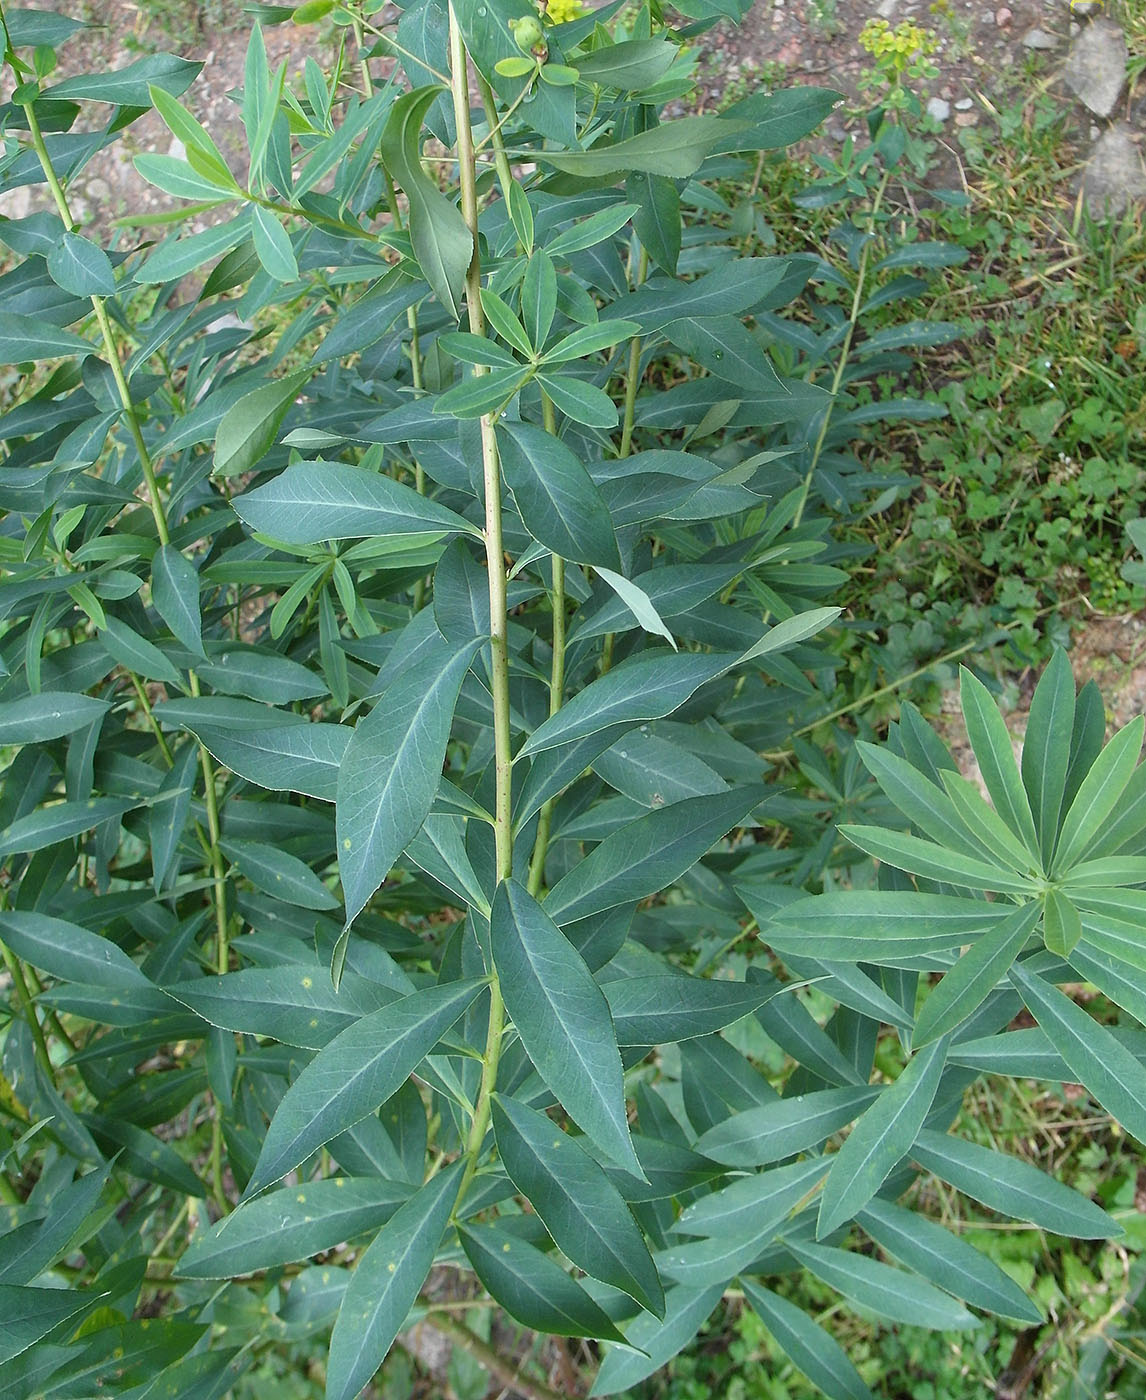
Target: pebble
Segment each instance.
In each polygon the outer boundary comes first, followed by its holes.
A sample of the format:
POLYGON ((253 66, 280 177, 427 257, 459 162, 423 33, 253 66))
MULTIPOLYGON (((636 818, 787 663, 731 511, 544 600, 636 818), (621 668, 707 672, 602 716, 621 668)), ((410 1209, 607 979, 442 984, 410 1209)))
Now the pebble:
POLYGON ((880 17, 884 19, 890 20, 895 13, 897 6, 898 0, 881 0, 876 9, 876 14, 880 17))
POLYGON ((957 127, 964 128, 977 125, 979 118, 978 114, 973 112, 961 112, 955 115, 955 123, 957 127))
POLYGON ((950 104, 941 98, 933 97, 927 102, 926 113, 937 121, 942 122, 947 120, 951 113, 950 104))
POLYGON ((1121 27, 1110 20, 1100 19, 1093 22, 1073 45, 1065 66, 1064 75, 1067 85, 1087 108, 1099 118, 1112 116, 1125 82, 1128 59, 1127 41, 1121 27))
POLYGON ((954 105, 957 111, 967 111, 971 109, 974 101, 970 98, 965 98, 960 100, 956 101, 954 105))
POLYGON ((1047 51, 1052 50, 1058 47, 1058 39, 1037 26, 1026 31, 1022 38, 1023 45, 1029 49, 1047 51))
POLYGON ((1013 12, 1005 6, 996 10, 994 17, 996 27, 1003 28, 1009 27, 1013 18, 1013 12))

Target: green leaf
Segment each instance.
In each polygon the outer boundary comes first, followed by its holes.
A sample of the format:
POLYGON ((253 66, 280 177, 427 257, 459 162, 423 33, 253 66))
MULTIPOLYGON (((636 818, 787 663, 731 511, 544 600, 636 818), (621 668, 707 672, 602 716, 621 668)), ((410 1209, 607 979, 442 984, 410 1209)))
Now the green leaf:
POLYGON ((0 1281, 8 1285, 30 1283, 57 1261, 83 1243, 100 1228, 101 1220, 94 1216, 101 1193, 111 1171, 111 1163, 106 1163, 52 1194, 46 1218, 34 1225, 26 1225, 0 1237, 0 1281))
POLYGON ((430 1271, 453 1210, 465 1165, 463 1157, 430 1179, 386 1223, 354 1267, 333 1331, 327 1365, 325 1400, 353 1400, 371 1380, 400 1331, 430 1271))
POLYGON ((9 910, 0 912, 0 936, 16 955, 51 976, 66 981, 102 986, 118 991, 133 985, 152 986, 151 982, 122 949, 109 940, 75 923, 29 910, 9 910))
POLYGON ((9 312, 0 312, 0 365, 14 365, 26 362, 68 357, 78 354, 84 356, 95 353, 95 347, 79 336, 32 316, 9 312))
POLYGON ((715 116, 694 116, 677 119, 609 146, 599 145, 585 151, 536 151, 531 154, 567 174, 584 178, 641 172, 685 179, 698 169, 709 152, 725 138, 744 126, 715 116))
POLYGON ((992 807, 984 800, 976 783, 944 768, 939 776, 957 816, 981 847, 991 851, 995 860, 1023 874, 1036 872, 1042 867, 1037 850, 1028 849, 992 807))
POLYGON ((339 907, 337 900, 306 863, 289 853, 267 844, 256 842, 223 840, 222 850, 257 888, 275 897, 307 909, 327 909, 339 907))
POLYGON ((732 1114, 701 1135, 696 1144, 697 1152, 730 1166, 754 1167, 785 1159, 795 1153, 815 1148, 858 1116, 884 1091, 875 1086, 856 1086, 847 1088, 821 1090, 773 1102, 732 1114))
POLYGON ((1021 763, 1022 778, 1034 818, 1044 862, 1049 863, 1058 836, 1059 820, 1068 769, 1075 708, 1075 684, 1068 656, 1062 649, 1056 649, 1035 690, 1030 707, 1021 763))
POLYGON ((110 709, 110 702, 70 692, 43 691, 20 699, 0 702, 0 745, 17 745, 41 743, 71 734, 91 724, 110 709))
POLYGON ((442 535, 460 533, 480 536, 480 531, 459 516, 387 476, 340 464, 312 462, 291 466, 272 481, 237 498, 232 504, 238 516, 254 529, 289 544, 312 544, 338 539, 436 532, 442 535))
POLYGON ((142 284, 153 284, 178 280, 231 250, 250 235, 250 217, 246 212, 235 218, 193 234, 164 240, 150 255, 134 276, 135 281, 142 284))
POLYGON ((95 1300, 91 1293, 59 1288, 38 1288, 0 1283, 0 1364, 6 1364, 22 1354, 69 1317, 92 1305, 95 1300))
POLYGON ((239 194, 232 178, 225 180, 220 176, 203 174, 196 170, 186 161, 173 156, 146 153, 134 157, 133 162, 138 174, 148 183, 177 198, 208 205, 230 202, 239 194))
POLYGON ((587 55, 578 55, 575 62, 582 81, 599 86, 627 92, 643 91, 658 82, 673 64, 679 52, 675 45, 663 39, 649 39, 623 40, 600 48, 587 55))
POLYGON ((665 1365, 693 1339, 722 1298, 723 1286, 719 1284, 702 1289, 675 1286, 666 1294, 663 1321, 647 1313, 640 1315, 627 1329, 628 1346, 640 1351, 616 1348, 608 1351, 590 1391, 590 1396, 610 1395, 630 1388, 665 1365))
POLYGON ((788 1238, 784 1245, 809 1272, 857 1305, 891 1322, 940 1330, 964 1330, 978 1327, 980 1322, 959 1303, 914 1275, 895 1269, 862 1255, 788 1238))
POLYGON ((196 771, 199 766, 201 752, 197 743, 186 744, 176 755, 173 766, 164 778, 148 814, 150 848, 154 887, 157 893, 161 890, 178 852, 178 846, 191 811, 196 771))
POLYGON ((945 1063, 947 1044, 942 1040, 915 1054, 891 1086, 883 1090, 873 1105, 864 1113, 834 1158, 823 1191, 817 1225, 817 1237, 822 1239, 850 1220, 874 1196, 888 1176, 910 1150, 933 1104, 945 1063))
POLYGON ((639 1178, 643 1175, 629 1136, 622 1067, 607 1000, 579 953, 525 887, 511 879, 499 884, 490 915, 490 941, 505 1003, 527 1054, 560 1103, 588 1136, 612 1160, 639 1178))
POLYGON ((558 364, 585 357, 615 345, 620 341, 640 332, 638 323, 621 320, 608 320, 580 327, 570 332, 552 345, 546 352, 543 358, 546 364, 558 364))
POLYGON ((429 814, 438 788, 460 687, 482 639, 472 639, 458 649, 443 641, 437 642, 392 681, 368 716, 355 727, 339 770, 336 813, 338 855, 346 906, 346 922, 350 924, 367 904, 409 842, 414 839, 429 814))
POLYGON ((615 235, 630 219, 637 207, 630 203, 620 203, 612 207, 600 210, 559 233, 546 244, 545 251, 551 259, 566 259, 574 253, 586 250, 615 235))
MULTIPOLYGON (((740 1177, 688 1206, 674 1226, 675 1232, 714 1238, 742 1238, 748 1235, 759 1236, 768 1221, 776 1227, 813 1192, 828 1170, 828 1161, 821 1157, 807 1159, 794 1164, 740 1177)), ((763 1246, 754 1239, 753 1247, 758 1250, 763 1246)))
POLYGON ((728 118, 751 124, 747 130, 732 136, 718 146, 719 151, 771 150, 790 146, 815 130, 841 100, 844 95, 834 90, 812 87, 791 87, 772 92, 758 91, 730 105, 723 114, 728 118))
POLYGON ((878 1198, 869 1202, 857 1217, 857 1222, 878 1245, 899 1262, 972 1305, 1028 1325, 1039 1325, 1043 1320, 1041 1312, 1012 1279, 994 1262, 957 1235, 915 1210, 907 1210, 878 1198))
POLYGON ((193 564, 178 550, 169 544, 160 548, 153 557, 151 569, 152 603, 175 637, 198 656, 205 657, 202 640, 198 574, 193 564))
POLYGON ((361 1019, 339 1034, 310 1061, 287 1091, 271 1121, 245 1195, 253 1196, 278 1180, 329 1141, 370 1114, 395 1093, 478 994, 483 982, 468 980, 418 990, 361 1019))
POLYGON ((709 979, 667 974, 662 976, 632 976, 604 983, 602 989, 609 1004, 618 1044, 649 1046, 673 1043, 722 1030, 753 1012, 774 994, 778 987, 754 986, 719 978, 709 979))
POLYGON ((264 788, 277 791, 295 792, 330 802, 336 802, 340 766, 353 732, 350 726, 315 723, 296 723, 288 721, 272 728, 233 730, 197 723, 194 731, 211 754, 234 773, 264 788))
POLYGON ((681 215, 680 198, 676 184, 665 176, 635 173, 626 179, 625 190, 626 198, 638 206, 632 224, 641 244, 655 265, 671 276, 675 275, 680 255, 683 223, 681 215))
POLYGON ((126 107, 147 108, 151 106, 153 86, 173 96, 178 96, 188 89, 204 65, 165 53, 156 53, 144 57, 120 69, 109 72, 84 74, 67 78, 47 91, 54 98, 82 99, 111 103, 126 107))
POLYGON ((1019 894, 1033 894, 1037 888, 1035 880, 1014 874, 986 861, 951 851, 940 845, 903 833, 897 833, 874 827, 844 824, 839 827, 840 833, 862 850, 884 863, 914 875, 970 889, 1019 894))
POLYGON ((691 798, 647 813, 602 841, 550 890, 544 906, 549 916, 562 924, 656 893, 682 876, 725 835, 765 800, 765 789, 753 787, 691 798))
POLYGON ((597 565, 598 573, 620 598, 642 628, 650 634, 663 636, 676 651, 676 642, 647 593, 640 586, 607 568, 597 565))
POLYGON ((138 806, 139 800, 103 797, 84 800, 56 802, 14 822, 0 834, 0 855, 15 853, 30 853, 75 837, 138 806))
POLYGON ((179 1262, 177 1275, 184 1278, 225 1279, 304 1260, 385 1224, 412 1195, 411 1185, 381 1179, 336 1177, 283 1188, 242 1204, 230 1215, 197 1232, 179 1262))
POLYGON ((889 750, 860 741, 856 747, 861 759, 892 803, 932 841, 977 860, 993 860, 993 851, 967 830, 958 810, 947 793, 910 762, 889 750))
POLYGON ((533 537, 560 557, 582 563, 619 569, 622 563, 606 502, 584 466, 564 442, 541 429, 524 423, 506 423, 498 432, 502 471, 526 528, 533 537))
POLYGON ((1000 924, 981 936, 929 993, 917 1017, 912 1037, 913 1048, 917 1050, 960 1026, 972 1015, 1006 974, 1037 925, 1041 910, 1039 900, 1031 900, 1022 905, 1000 924))
POLYGON ((920 1165, 981 1204, 1016 1219, 1026 1220, 1046 1230, 1074 1238, 1109 1239, 1122 1233, 1121 1227, 1089 1199, 1025 1162, 930 1129, 921 1130, 911 1154, 920 1165))
POLYGON ((962 669, 960 683, 960 696, 964 719, 982 778, 997 812, 1025 846, 1036 854, 1040 849, 1029 800, 1016 762, 1010 733, 992 697, 985 687, 970 671, 962 669))
POLYGON ((537 382, 547 393, 558 410, 575 422, 591 428, 609 430, 617 426, 619 417, 616 405, 606 392, 570 374, 538 373, 537 382))
POLYGON ((230 649, 213 654, 209 661, 200 663, 197 669, 198 676, 218 691, 272 704, 286 704, 315 697, 323 692, 324 687, 321 679, 299 663, 279 654, 235 644, 230 649))
POLYGON ((741 1281, 744 1295, 793 1365, 831 1400, 872 1400, 871 1393, 835 1339, 800 1308, 782 1296, 761 1287, 749 1278, 741 1281))
POLYGON ((467 1257, 482 1286, 510 1316, 527 1327, 543 1334, 622 1341, 623 1337, 606 1313, 556 1261, 521 1237, 492 1223, 459 1227, 459 1236, 467 1257))
POLYGON ((1043 923, 1044 937, 1048 950, 1064 958, 1068 958, 1080 940, 1083 931, 1079 911, 1074 902, 1059 890, 1052 888, 1046 891, 1043 923))
POLYGON ((246 394, 227 410, 219 424, 215 440, 214 471, 225 477, 246 473, 256 468, 274 444, 280 425, 301 389, 311 379, 312 371, 307 369, 270 382, 246 394))
POLYGON ((1137 764, 1146 730, 1146 719, 1139 716, 1115 735, 1097 758, 1083 780, 1062 822, 1054 858, 1052 874, 1067 872, 1103 839, 1106 823, 1125 792, 1137 764))
POLYGON ((114 616, 106 616, 104 626, 100 631, 100 639, 105 649, 114 660, 127 669, 146 679, 163 682, 178 689, 183 685, 178 670, 160 648, 114 616))
POLYGON ((1070 998, 1019 963, 1011 969, 1010 977, 1027 1007, 1070 1069, 1073 1075, 1123 1128, 1142 1143, 1146 1140, 1146 1081, 1138 1059, 1070 998))
POLYGON ((107 254, 89 239, 70 231, 64 233, 60 241, 47 257, 48 273, 57 286, 75 296, 107 296, 115 294, 116 284, 114 272, 107 254))
POLYGON ((662 330, 669 340, 697 363, 714 375, 748 392, 787 392, 758 341, 736 316, 705 318, 686 318, 669 322, 662 330))
POLYGON ((664 1298, 657 1272, 640 1231, 627 1206, 602 1169, 581 1146, 546 1117, 515 1100, 495 1094, 491 1113, 499 1155, 514 1185, 529 1200, 557 1245, 576 1266, 603 1282, 618 1288, 657 1316, 664 1316, 664 1298))
POLYGON ((824 607, 804 611, 773 625, 763 636, 738 658, 738 664, 748 664, 763 656, 776 654, 819 633, 841 615, 842 609, 835 607, 824 607))
POLYGON ((409 231, 418 266, 446 311, 457 321, 466 274, 473 254, 473 237, 460 212, 423 170, 420 157, 421 135, 424 116, 443 89, 435 84, 403 95, 393 104, 380 141, 383 163, 406 194, 409 207, 409 231))
POLYGON ((251 205, 251 229, 254 249, 262 267, 271 278, 282 283, 295 283, 299 276, 298 263, 289 236, 277 216, 259 205, 251 205))
POLYGON ((521 311, 527 336, 533 345, 543 346, 547 340, 557 307, 557 276, 551 255, 538 249, 532 255, 526 267, 521 290, 521 311))

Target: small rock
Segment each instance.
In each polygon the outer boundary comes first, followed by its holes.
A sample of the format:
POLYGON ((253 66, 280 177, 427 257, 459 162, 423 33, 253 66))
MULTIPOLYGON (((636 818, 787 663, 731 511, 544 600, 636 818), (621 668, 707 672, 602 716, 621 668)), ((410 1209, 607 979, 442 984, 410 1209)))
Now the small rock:
POLYGON ((88 198, 98 204, 104 204, 112 198, 112 188, 105 179, 96 176, 86 182, 86 193, 88 198))
POLYGON ((1100 129, 1097 125, 1092 123, 1089 129, 1089 136, 1091 141, 1097 141, 1100 135, 1100 129))
POLYGON ((1076 21, 1071 21, 1069 28, 1069 36, 1072 38, 1076 38, 1081 31, 1081 27, 1076 21))
POLYGON ((964 128, 977 125, 979 118, 979 114, 972 112, 961 112, 955 115, 955 123, 957 127, 964 128))
POLYGON ((1013 17, 1013 12, 1008 7, 1004 6, 996 10, 994 17, 995 24, 999 28, 1006 28, 1011 25, 1013 17))
POLYGON ((1090 24, 1073 44, 1064 69, 1065 82, 1084 105, 1097 116, 1105 118, 1113 112, 1124 83, 1128 56, 1127 42, 1121 27, 1111 20, 1099 19, 1090 24))
POLYGON ((970 98, 965 98, 960 100, 956 101, 954 105, 957 111, 966 111, 971 109, 974 101, 970 98))
POLYGON ((1025 32, 1022 38, 1023 45, 1029 49, 1039 51, 1049 51, 1058 47, 1058 39, 1040 28, 1036 26, 1025 32))
POLYGON ((1133 129, 1125 122, 1118 122, 1108 129, 1094 147, 1083 173, 1081 186, 1091 212, 1097 218, 1108 212, 1116 217, 1124 211, 1131 200, 1146 200, 1146 166, 1133 138, 1133 129))
POLYGON ((926 108, 927 115, 939 122, 947 121, 951 113, 950 104, 941 98, 933 97, 928 102, 926 108))
POLYGON ((0 194, 0 215, 15 220, 19 220, 28 216, 31 211, 31 196, 32 192, 30 186, 20 186, 0 194))
POLYGON ((876 14, 881 18, 889 20, 893 17, 897 8, 898 0, 881 0, 876 9, 876 14))
POLYGON ((1082 18, 1086 18, 1100 11, 1102 7, 1102 0, 1071 0, 1070 7, 1071 14, 1082 18))

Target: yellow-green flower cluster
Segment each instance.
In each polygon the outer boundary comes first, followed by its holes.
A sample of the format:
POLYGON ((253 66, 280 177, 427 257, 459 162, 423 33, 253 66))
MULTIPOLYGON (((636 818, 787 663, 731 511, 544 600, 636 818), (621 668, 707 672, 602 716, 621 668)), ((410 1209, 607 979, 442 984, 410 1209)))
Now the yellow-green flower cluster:
POLYGON ((872 54, 881 69, 900 75, 916 60, 934 52, 938 45, 937 37, 930 31, 909 21, 902 22, 893 30, 885 19, 869 19, 859 36, 859 45, 872 54))
POLYGON ((547 0, 546 4, 538 6, 544 16, 554 25, 562 24, 579 18, 585 13, 585 6, 581 0, 547 0))

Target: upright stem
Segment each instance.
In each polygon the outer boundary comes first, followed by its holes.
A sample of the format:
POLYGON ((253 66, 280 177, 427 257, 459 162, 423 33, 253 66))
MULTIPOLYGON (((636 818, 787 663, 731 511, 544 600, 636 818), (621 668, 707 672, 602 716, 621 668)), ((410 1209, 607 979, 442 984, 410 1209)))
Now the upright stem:
MULTIPOLYGON (((640 368, 641 336, 634 336, 630 343, 629 365, 626 380, 622 437, 618 456, 623 459, 630 454, 634 426, 635 410, 635 402, 640 382, 640 368)), ((640 287, 647 277, 649 260, 646 250, 642 247, 640 251, 637 275, 634 288, 640 287)))
MULTIPOLYGON (((493 705, 496 791, 494 809, 496 876, 499 883, 512 874, 512 767, 508 657, 507 585, 502 530, 500 467, 493 414, 481 417, 486 553, 491 636, 491 685, 493 705)), ((449 8, 449 50, 452 94, 456 126, 462 215, 473 237, 473 253, 466 277, 467 312, 471 333, 481 336, 486 333, 482 308, 475 151, 470 117, 467 55, 452 3, 449 8)), ((473 1176, 489 1124, 492 1094, 496 1083, 505 1015, 496 969, 491 967, 489 1022, 481 1082, 467 1144, 468 1160, 459 1193, 460 1200, 473 1176)), ((474 374, 487 373, 484 366, 475 366, 474 374)))

